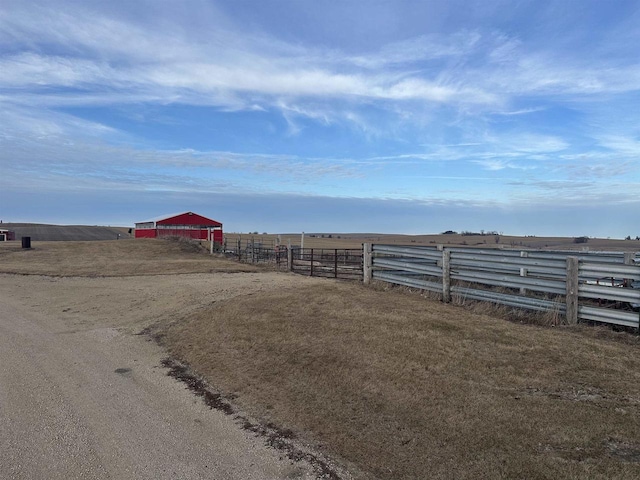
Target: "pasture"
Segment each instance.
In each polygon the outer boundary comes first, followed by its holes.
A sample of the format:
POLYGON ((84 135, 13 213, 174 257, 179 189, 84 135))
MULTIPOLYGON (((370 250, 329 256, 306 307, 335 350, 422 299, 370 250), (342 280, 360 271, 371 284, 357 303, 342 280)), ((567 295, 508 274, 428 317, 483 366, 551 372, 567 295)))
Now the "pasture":
POLYGON ((120 234, 120 238, 130 238, 129 228, 125 227, 94 226, 80 225, 59 225, 27 223, 3 223, 0 226, 16 232, 17 241, 23 236, 28 236, 35 241, 85 241, 116 240, 120 234))
MULTIPOLYGON (((85 318, 97 314, 80 286, 84 280, 100 291, 101 308, 114 308, 120 328, 127 328, 127 320, 159 339, 172 357, 186 363, 240 411, 264 424, 274 424, 348 467, 356 478, 388 479, 447 478, 638 478, 640 474, 640 344, 637 336, 579 325, 549 328, 524 324, 440 302, 402 288, 307 278, 265 270, 210 255, 196 244, 157 240, 100 242, 35 242, 31 252, 12 246, 0 246, 0 273, 109 278, 74 279, 79 286, 63 291, 40 281, 37 294, 52 300, 59 312, 69 302, 61 296, 80 296, 85 318), (189 295, 189 309, 171 298, 172 283, 186 291, 188 282, 203 282, 203 273, 219 279, 221 295, 201 288, 189 295), (147 275, 166 274, 161 296, 164 315, 158 315, 156 300, 148 305, 155 313, 147 316, 139 299, 159 297, 147 275), (134 284, 136 288, 135 308, 117 306, 134 284)), ((28 290, 29 277, 20 276, 20 291, 28 290)))
MULTIPOLYGON (((564 249, 579 250, 640 251, 640 240, 630 240, 599 238, 589 238, 587 243, 575 243, 575 237, 550 237, 495 235, 490 234, 480 235, 445 234, 405 235, 395 234, 357 233, 305 233, 304 248, 330 249, 361 248, 363 243, 393 244, 401 245, 424 246, 446 245, 453 246, 466 246, 482 248, 523 248, 560 250, 564 249)), ((235 248, 239 239, 245 245, 253 240, 257 244, 270 248, 275 245, 279 236, 281 244, 286 245, 290 242, 294 245, 299 246, 301 242, 301 234, 242 234, 225 232, 228 248, 235 248)))
POLYGON ((71 241, 33 242, 30 250, 21 248, 20 242, 0 242, 0 273, 64 276, 111 276, 148 275, 223 272, 250 272, 257 271, 256 267, 235 262, 217 257, 211 257, 205 248, 194 242, 175 240, 138 239, 103 241, 71 241))

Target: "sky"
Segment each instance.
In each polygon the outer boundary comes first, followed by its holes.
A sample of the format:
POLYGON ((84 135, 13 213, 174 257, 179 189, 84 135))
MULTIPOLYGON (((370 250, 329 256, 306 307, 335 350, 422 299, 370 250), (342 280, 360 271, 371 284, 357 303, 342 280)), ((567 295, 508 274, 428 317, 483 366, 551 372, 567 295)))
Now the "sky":
POLYGON ((1 0, 0 5, 0 220, 14 222, 132 226, 136 222, 170 213, 190 210, 222 222, 228 232, 367 232, 421 234, 445 231, 496 231, 514 235, 623 237, 640 233, 640 1, 610 0, 513 0, 333 1, 325 0, 131 1, 1 0))

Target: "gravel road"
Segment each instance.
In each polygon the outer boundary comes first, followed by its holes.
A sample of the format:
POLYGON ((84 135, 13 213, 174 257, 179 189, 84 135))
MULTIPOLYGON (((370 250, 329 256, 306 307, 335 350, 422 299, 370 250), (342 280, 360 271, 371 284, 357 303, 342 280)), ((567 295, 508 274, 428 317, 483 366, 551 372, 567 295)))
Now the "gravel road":
MULTIPOLYGON (((277 479, 316 478, 311 467, 303 462, 293 463, 236 424, 231 417, 207 407, 180 383, 166 375, 167 370, 159 365, 163 356, 161 348, 143 336, 136 336, 121 325, 117 328, 104 320, 110 313, 123 325, 122 314, 140 294, 119 301, 107 294, 109 282, 116 286, 114 279, 50 279, 43 277, 0 276, 0 477, 11 479, 277 479), (88 302, 82 288, 98 291, 102 293, 102 301, 88 302)), ((204 289, 202 278, 194 274, 190 290, 187 275, 180 280, 189 291, 204 289)), ((259 276, 247 277, 255 289, 264 283, 259 276)), ((116 284, 118 293, 126 291, 126 279, 116 284)), ((145 279, 132 279, 141 290, 145 279)), ((162 283, 156 276, 148 285, 162 283)))

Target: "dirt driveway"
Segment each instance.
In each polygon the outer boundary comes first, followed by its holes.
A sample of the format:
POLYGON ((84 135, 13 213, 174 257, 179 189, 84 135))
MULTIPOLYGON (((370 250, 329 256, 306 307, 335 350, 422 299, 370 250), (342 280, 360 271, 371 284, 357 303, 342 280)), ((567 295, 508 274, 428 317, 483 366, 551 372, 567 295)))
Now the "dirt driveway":
POLYGON ((304 462, 293 463, 277 451, 266 447, 263 440, 240 428, 231 417, 209 409, 180 383, 168 377, 161 365, 163 350, 144 336, 133 335, 156 321, 169 321, 220 300, 317 280, 267 272, 94 278, 0 275, 0 461, 5 478, 20 479, 124 478, 149 479, 179 478, 256 479, 316 478, 313 468, 304 462))

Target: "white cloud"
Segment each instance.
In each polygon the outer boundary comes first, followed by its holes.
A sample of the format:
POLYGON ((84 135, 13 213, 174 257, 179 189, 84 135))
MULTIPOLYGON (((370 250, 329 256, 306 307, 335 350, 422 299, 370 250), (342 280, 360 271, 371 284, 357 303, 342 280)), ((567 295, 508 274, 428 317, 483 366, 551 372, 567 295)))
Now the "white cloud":
MULTIPOLYGON (((607 118, 607 135, 592 133, 602 116, 584 106, 605 102, 613 112, 640 91, 640 67, 635 57, 615 57, 615 40, 604 39, 605 47, 584 53, 551 48, 519 31, 511 36, 480 23, 471 32, 463 27, 414 35, 400 33, 385 45, 373 48, 364 43, 347 51, 270 36, 231 20, 212 4, 198 1, 189 8, 169 2, 125 2, 115 9, 104 3, 78 2, 71 5, 15 1, 0 10, 0 116, 3 126, 0 135, 3 175, 28 175, 37 170, 42 181, 60 182, 60 178, 88 179, 100 174, 110 182, 133 183, 139 175, 152 176, 157 187, 170 184, 169 176, 185 188, 206 188, 210 185, 243 185, 257 189, 264 176, 282 174, 276 188, 291 189, 308 177, 357 178, 370 167, 401 166, 413 174, 427 163, 445 163, 462 178, 485 174, 538 175, 517 195, 552 190, 532 181, 559 177, 551 186, 563 187, 570 177, 587 176, 591 179, 630 176, 629 185, 637 181, 638 136, 614 117, 607 118), (126 132, 56 112, 57 107, 123 106, 138 108, 140 104, 214 106, 217 110, 279 112, 289 126, 287 140, 314 134, 314 128, 350 129, 353 152, 363 146, 361 158, 338 158, 343 154, 326 146, 336 159, 316 158, 314 154, 260 156, 191 147, 161 150, 126 132), (571 110, 571 132, 562 118, 551 117, 564 109, 571 110), (598 145, 580 146, 589 135, 598 145), (170 170, 171 174, 154 172, 155 168, 170 170), (18 166, 8 163, 13 158, 21 159, 18 166)), ((637 125, 638 113, 629 112, 623 123, 637 125)))
POLYGON ((600 138, 600 145, 621 155, 635 157, 636 159, 640 159, 640 137, 634 138, 622 135, 602 135, 600 138))
POLYGON ((6 188, 19 186, 24 189, 57 189, 112 188, 116 184, 133 188, 162 189, 205 191, 224 185, 229 188, 257 191, 282 191, 297 192, 300 186, 329 179, 358 179, 362 175, 359 170, 342 162, 326 158, 303 158, 293 155, 225 152, 213 150, 140 148, 134 146, 135 140, 125 133, 96 122, 79 119, 71 115, 48 110, 45 116, 41 110, 5 105, 0 111, 0 123, 5 126, 0 132, 0 175, 6 188), (271 178, 268 188, 264 186, 266 178, 271 178))
POLYGON ((567 149, 569 145, 565 140, 559 137, 526 132, 518 133, 503 134, 496 136, 490 135, 486 137, 487 142, 495 146, 500 146, 499 153, 516 153, 529 154, 557 152, 567 149))
POLYGON ((126 72, 114 69, 106 64, 101 64, 93 60, 74 59, 57 56, 45 56, 32 53, 22 53, 17 55, 10 56, 0 59, 0 86, 5 87, 45 87, 76 87, 81 88, 88 85, 108 85, 115 86, 129 80, 126 72))
POLYGON ((498 171, 507 169, 528 170, 532 170, 538 167, 527 165, 520 165, 514 162, 502 159, 497 159, 476 160, 471 161, 477 164, 487 170, 492 171, 498 171))
MULTIPOLYGON (((24 84, 80 87, 87 82, 107 88, 123 88, 136 98, 144 92, 147 99, 154 92, 177 101, 205 101, 211 96, 223 105, 234 94, 263 95, 262 102, 274 104, 268 97, 360 97, 376 99, 409 100, 464 105, 496 105, 515 95, 566 94, 588 94, 637 90, 640 83, 640 66, 605 64, 601 69, 543 52, 529 52, 522 40, 499 33, 461 30, 447 35, 422 35, 390 43, 373 53, 365 50, 361 56, 292 44, 241 29, 217 10, 203 14, 212 23, 206 31, 198 21, 193 31, 162 16, 173 12, 166 6, 144 20, 123 15, 116 16, 80 3, 66 9, 44 3, 29 9, 19 3, 13 3, 14 13, 3 13, 4 33, 0 38, 7 45, 22 45, 24 52, 6 56, 1 69, 4 86, 24 84), (343 65, 352 65, 355 70, 344 73, 343 65), (440 62, 444 58, 452 59, 451 64, 440 62)), ((194 21, 193 16, 181 21, 194 21)))
MULTIPOLYGON (((409 70, 399 76, 383 69, 389 64, 403 64, 436 57, 463 55, 477 42, 480 34, 462 32, 450 38, 418 37, 388 45, 376 56, 364 56, 359 60, 340 53, 284 44, 278 40, 238 29, 216 13, 211 28, 188 33, 180 25, 151 17, 146 25, 139 19, 110 15, 80 3, 66 9, 44 3, 27 10, 20 4, 14 4, 14 13, 2 16, 6 26, 1 39, 5 44, 22 46, 23 52, 6 55, 0 61, 0 87, 34 87, 92 89, 88 101, 116 102, 123 101, 135 102, 161 98, 168 102, 216 104, 223 107, 243 108, 275 106, 283 99, 322 98, 331 101, 345 98, 349 101, 373 99, 463 104, 495 103, 494 95, 479 88, 453 82, 426 78, 409 70), (344 64, 363 64, 370 61, 363 71, 341 72, 344 64)), ((50 105, 57 97, 62 105, 74 100, 74 96, 41 89, 50 105)))
POLYGON ((450 57, 457 57, 471 53, 482 36, 477 32, 463 31, 446 38, 434 35, 422 35, 385 45, 377 52, 369 52, 365 55, 346 57, 335 54, 334 58, 357 66, 376 70, 385 67, 394 66, 450 57))
POLYGON ((528 108, 515 110, 499 111, 491 112, 495 115, 510 116, 526 115, 532 113, 542 112, 542 111, 546 110, 546 107, 536 107, 534 108, 528 108))

